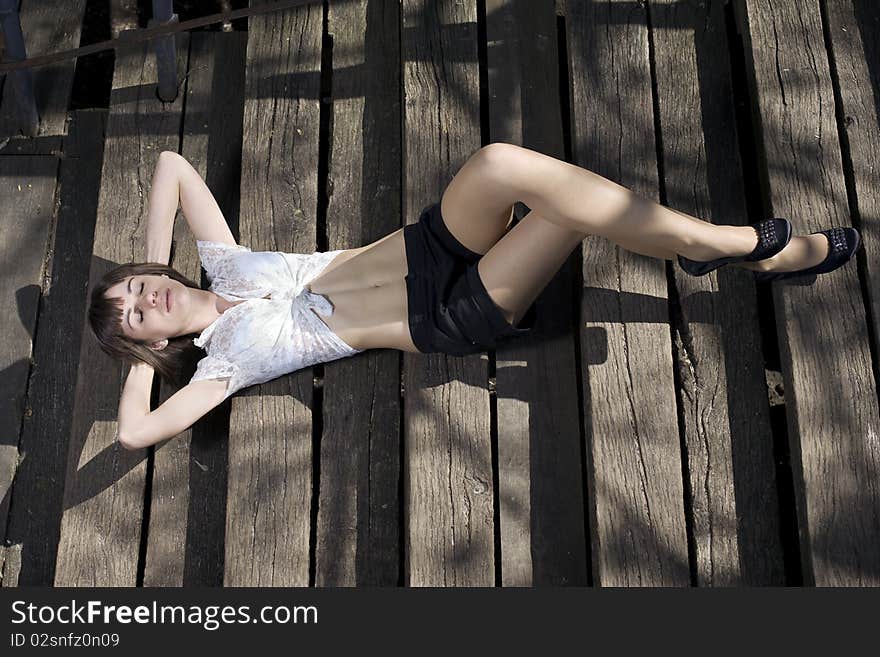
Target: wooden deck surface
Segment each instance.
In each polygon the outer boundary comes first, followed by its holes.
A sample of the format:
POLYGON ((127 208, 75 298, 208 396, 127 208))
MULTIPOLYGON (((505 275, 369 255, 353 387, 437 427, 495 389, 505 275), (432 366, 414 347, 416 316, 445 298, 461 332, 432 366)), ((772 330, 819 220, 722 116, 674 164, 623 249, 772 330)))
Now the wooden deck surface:
MULTIPOLYGON (((0 102, 0 337, 0 425, 0 571, 2 586, 609 586, 880 585, 880 171, 880 7, 870 0, 402 0, 331 0, 249 19, 246 31, 201 31, 177 36, 180 95, 172 104, 157 100, 155 59, 146 43, 116 51, 107 108, 72 108, 75 62, 34 70, 40 125, 36 138, 18 136, 7 88, 0 102), (162 149, 181 152, 207 180, 238 240, 252 249, 306 253, 362 246, 416 220, 476 149, 495 140, 517 143, 587 168, 677 210, 720 224, 746 224, 771 216, 788 217, 800 235, 832 226, 856 226, 864 239, 857 261, 808 285, 756 285, 749 271, 731 267, 694 279, 673 263, 632 254, 599 237, 589 236, 539 297, 536 333, 491 352, 462 357, 377 350, 299 371, 237 394, 182 434, 154 448, 129 453, 113 441, 119 397, 127 370, 101 353, 84 322, 88 291, 114 265, 143 259, 145 205, 156 157, 162 149)), ((30 55, 78 46, 83 30, 86 0, 22 0, 22 19, 30 55)), ((195 243, 181 216, 175 226, 171 265, 195 281, 201 275, 195 243)), ((138 26, 135 1, 113 1, 108 35, 138 26)), ((175 391, 157 383, 156 405, 175 391)))

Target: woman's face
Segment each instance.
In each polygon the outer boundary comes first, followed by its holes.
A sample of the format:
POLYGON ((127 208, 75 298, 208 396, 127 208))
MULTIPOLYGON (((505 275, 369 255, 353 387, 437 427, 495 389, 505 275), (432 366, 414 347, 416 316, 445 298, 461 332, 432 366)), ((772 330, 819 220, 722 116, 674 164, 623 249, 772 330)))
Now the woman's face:
POLYGON ((155 342, 185 334, 186 321, 190 308, 189 288, 181 283, 164 275, 137 275, 131 276, 109 288, 106 294, 107 298, 121 298, 123 302, 122 331, 129 338, 140 341, 155 342))

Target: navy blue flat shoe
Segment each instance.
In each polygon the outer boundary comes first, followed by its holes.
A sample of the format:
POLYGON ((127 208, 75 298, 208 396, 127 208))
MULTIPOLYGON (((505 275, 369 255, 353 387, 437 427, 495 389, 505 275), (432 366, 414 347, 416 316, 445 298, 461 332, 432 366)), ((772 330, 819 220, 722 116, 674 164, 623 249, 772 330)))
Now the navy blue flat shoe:
POLYGON ((724 265, 737 262, 762 260, 773 256, 780 252, 790 241, 792 234, 792 228, 790 222, 783 218, 771 218, 752 225, 758 236, 758 244, 751 253, 740 256, 726 257, 708 261, 697 261, 686 258, 679 254, 678 261, 682 269, 692 276, 702 276, 724 265))
POLYGON ((837 269, 850 260, 859 248, 861 241, 859 232, 855 229, 850 227, 834 227, 821 231, 815 232, 810 234, 824 234, 829 244, 829 252, 823 261, 811 267, 799 270, 784 272, 753 272, 757 281, 771 281, 826 273, 837 269))

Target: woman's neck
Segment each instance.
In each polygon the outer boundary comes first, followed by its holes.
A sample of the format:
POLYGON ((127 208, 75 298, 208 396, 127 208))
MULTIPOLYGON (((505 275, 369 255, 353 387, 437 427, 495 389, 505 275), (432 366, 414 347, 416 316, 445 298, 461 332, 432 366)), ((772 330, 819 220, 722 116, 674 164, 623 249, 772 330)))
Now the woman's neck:
POLYGON ((231 301, 209 290, 189 288, 191 313, 187 328, 187 333, 200 333, 229 309, 245 301, 246 300, 231 301))

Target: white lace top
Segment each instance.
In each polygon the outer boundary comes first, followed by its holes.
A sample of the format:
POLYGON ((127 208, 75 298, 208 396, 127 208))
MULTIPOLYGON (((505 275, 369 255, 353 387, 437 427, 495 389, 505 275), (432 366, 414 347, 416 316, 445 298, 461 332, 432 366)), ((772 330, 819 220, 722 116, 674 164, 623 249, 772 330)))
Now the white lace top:
POLYGON ((311 365, 353 355, 362 351, 352 348, 327 327, 312 309, 325 316, 332 316, 333 306, 325 296, 307 291, 304 287, 320 274, 340 251, 316 252, 312 254, 291 254, 280 252, 254 252, 244 246, 197 240, 197 249, 210 283, 210 290, 230 301, 247 300, 227 309, 194 340, 194 344, 205 349, 208 355, 200 361, 191 381, 229 377, 224 400, 241 388, 261 383, 311 365))

